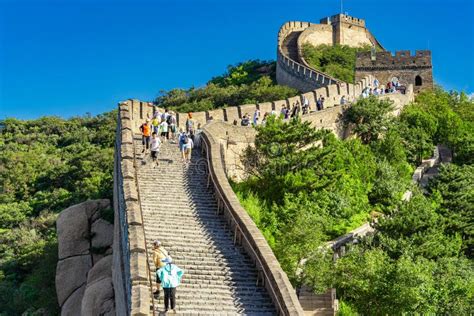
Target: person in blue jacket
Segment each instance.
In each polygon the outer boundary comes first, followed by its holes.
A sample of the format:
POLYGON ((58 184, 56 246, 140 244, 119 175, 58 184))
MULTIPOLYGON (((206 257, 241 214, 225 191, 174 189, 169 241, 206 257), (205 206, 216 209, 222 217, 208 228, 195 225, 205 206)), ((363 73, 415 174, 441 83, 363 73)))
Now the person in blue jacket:
POLYGON ((173 265, 171 257, 167 257, 161 261, 165 263, 165 266, 160 268, 157 273, 161 281, 161 285, 164 291, 164 296, 165 311, 166 313, 169 309, 170 306, 174 313, 176 313, 175 307, 176 303, 176 288, 180 285, 182 277, 185 272, 174 264, 173 265))

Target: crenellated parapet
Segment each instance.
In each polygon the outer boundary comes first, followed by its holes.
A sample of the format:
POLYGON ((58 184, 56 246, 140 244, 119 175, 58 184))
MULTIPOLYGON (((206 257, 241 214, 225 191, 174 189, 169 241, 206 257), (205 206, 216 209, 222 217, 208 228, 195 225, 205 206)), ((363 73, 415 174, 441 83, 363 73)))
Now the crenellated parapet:
POLYGON ((328 85, 340 82, 339 80, 309 66, 301 62, 298 44, 298 38, 301 33, 309 27, 313 26, 314 24, 307 22, 290 21, 282 25, 278 34, 277 53, 277 80, 279 84, 287 85, 304 92, 328 85))
POLYGON ((279 84, 286 85, 297 89, 303 92, 310 91, 322 87, 334 84, 342 84, 342 81, 312 67, 306 62, 302 53, 303 44, 310 43, 315 46, 323 44, 328 45, 333 45, 338 44, 356 47, 367 45, 376 47, 383 51, 383 47, 365 26, 365 21, 357 18, 342 14, 338 14, 327 18, 321 19, 320 24, 306 22, 292 21, 286 23, 282 25, 279 31, 277 41, 277 80, 279 84))
POLYGON ((135 156, 133 135, 137 132, 140 120, 147 115, 146 111, 149 109, 146 102, 138 102, 133 99, 120 103, 119 108, 117 125, 114 162, 114 203, 115 220, 114 231, 113 264, 112 274, 115 294, 117 315, 150 315, 150 304, 153 299, 150 288, 151 280, 151 275, 146 251, 145 236, 135 164, 135 156))

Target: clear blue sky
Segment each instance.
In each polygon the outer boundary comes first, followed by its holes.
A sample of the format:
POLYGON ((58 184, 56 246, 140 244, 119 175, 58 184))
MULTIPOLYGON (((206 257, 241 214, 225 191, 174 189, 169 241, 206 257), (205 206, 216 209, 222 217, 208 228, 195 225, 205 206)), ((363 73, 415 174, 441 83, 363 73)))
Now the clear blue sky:
MULTIPOLYGON (((114 109, 118 101, 133 97, 150 101, 163 89, 204 85, 208 79, 225 71, 227 65, 250 59, 275 59, 277 33, 280 25, 289 20, 317 22, 322 17, 340 13, 340 0, 283 1, 279 0, 188 1, 140 0, 0 0, 0 117, 35 118, 44 115, 59 115, 65 117, 89 113, 96 114, 114 109)), ((351 15, 365 19, 368 27, 387 49, 431 49, 433 53, 433 69, 436 82, 446 88, 474 92, 474 64, 473 60, 474 24, 472 20, 473 0, 412 0, 408 1, 344 0, 344 10, 351 15)))

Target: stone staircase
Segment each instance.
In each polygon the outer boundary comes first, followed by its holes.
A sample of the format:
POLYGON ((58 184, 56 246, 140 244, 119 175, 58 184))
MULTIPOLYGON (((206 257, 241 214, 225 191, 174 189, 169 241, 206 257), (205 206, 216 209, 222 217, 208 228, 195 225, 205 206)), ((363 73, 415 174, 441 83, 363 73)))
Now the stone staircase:
MULTIPOLYGON (((154 265, 152 261, 152 240, 159 239, 170 254, 177 265, 185 271, 181 286, 177 290, 177 315, 275 315, 276 311, 271 299, 264 287, 257 286, 257 275, 256 268, 246 255, 233 242, 233 236, 222 216, 216 215, 217 205, 212 192, 207 187, 206 164, 198 149, 194 150, 191 163, 187 165, 181 161, 178 145, 164 141, 159 156, 159 166, 152 163, 150 156, 143 157, 140 139, 135 138, 139 190, 150 266, 154 272, 154 265)), ((164 309, 162 294, 159 299, 155 299, 153 308, 158 316, 164 309)))
POLYGON ((282 45, 282 50, 284 54, 294 61, 299 62, 301 62, 299 57, 298 50, 298 43, 297 45, 298 38, 302 31, 295 31, 291 33, 284 39, 284 41, 282 45))

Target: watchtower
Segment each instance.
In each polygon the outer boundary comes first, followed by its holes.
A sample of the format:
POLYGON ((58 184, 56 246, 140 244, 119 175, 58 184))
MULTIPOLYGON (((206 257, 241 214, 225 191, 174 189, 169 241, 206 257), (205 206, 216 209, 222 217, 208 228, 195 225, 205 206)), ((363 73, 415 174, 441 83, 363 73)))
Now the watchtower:
POLYGON ((369 52, 363 52, 358 54, 356 59, 355 76, 356 81, 370 74, 379 80, 380 84, 384 85, 389 82, 394 81, 399 81, 401 85, 406 85, 413 84, 414 92, 417 93, 424 89, 429 89, 433 88, 432 64, 431 55, 431 51, 427 50, 417 50, 413 56, 409 51, 404 51, 396 51, 394 55, 387 51, 373 53, 369 52))

